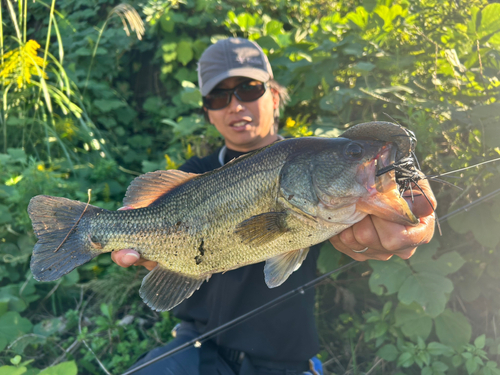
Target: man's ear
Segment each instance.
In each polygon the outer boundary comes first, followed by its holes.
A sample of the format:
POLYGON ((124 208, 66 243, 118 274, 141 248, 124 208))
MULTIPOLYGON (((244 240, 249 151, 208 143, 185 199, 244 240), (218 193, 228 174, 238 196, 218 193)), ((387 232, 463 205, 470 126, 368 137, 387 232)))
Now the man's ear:
POLYGON ((273 109, 277 109, 279 108, 280 100, 279 96, 278 91, 272 88, 271 87, 270 91, 273 98, 273 109))

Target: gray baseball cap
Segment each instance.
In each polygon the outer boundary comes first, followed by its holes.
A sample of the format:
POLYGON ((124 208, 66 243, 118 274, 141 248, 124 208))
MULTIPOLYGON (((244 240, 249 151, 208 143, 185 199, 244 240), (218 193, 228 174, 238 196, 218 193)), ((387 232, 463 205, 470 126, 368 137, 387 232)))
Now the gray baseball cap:
POLYGON ((257 43, 241 38, 230 38, 219 40, 204 51, 198 63, 198 79, 201 95, 205 96, 218 84, 226 78, 238 76, 246 77, 263 82, 269 81, 273 76, 272 70, 267 57, 257 43))

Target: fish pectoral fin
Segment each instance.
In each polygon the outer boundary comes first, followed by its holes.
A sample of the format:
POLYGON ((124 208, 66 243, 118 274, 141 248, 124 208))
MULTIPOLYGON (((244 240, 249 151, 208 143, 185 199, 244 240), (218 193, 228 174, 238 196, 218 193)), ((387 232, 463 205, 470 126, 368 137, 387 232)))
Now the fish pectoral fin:
POLYGON ((180 303, 185 299, 190 297, 201 285, 205 281, 206 277, 201 278, 197 278, 183 274, 178 273, 167 269, 158 264, 155 268, 144 277, 139 293, 144 302, 152 309, 158 311, 165 311, 171 309, 180 303))
POLYGON ((153 172, 149 172, 134 179, 127 189, 126 195, 123 202, 123 206, 128 206, 134 208, 138 208, 147 207, 162 196, 176 187, 181 185, 199 175, 191 173, 188 173, 176 170, 161 170, 153 172))
POLYGON ((291 274, 295 271, 298 270, 309 252, 309 248, 292 251, 276 256, 267 260, 264 268, 265 282, 269 288, 273 288, 279 286, 286 281, 291 274))
POLYGON ((285 212, 270 212, 254 216, 253 216, 237 225, 235 232, 242 239, 244 243, 258 246, 263 245, 274 240, 283 234, 289 231, 286 220, 288 214, 285 212))

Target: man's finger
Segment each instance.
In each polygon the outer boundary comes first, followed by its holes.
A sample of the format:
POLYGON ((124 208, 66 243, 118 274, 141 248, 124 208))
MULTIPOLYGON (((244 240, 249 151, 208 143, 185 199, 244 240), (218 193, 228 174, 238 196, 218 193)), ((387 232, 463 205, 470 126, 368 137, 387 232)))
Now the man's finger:
POLYGON ((114 262, 120 266, 126 268, 131 266, 138 262, 140 258, 140 255, 135 251, 131 249, 125 249, 119 251, 113 252, 111 253, 111 257, 114 262))
POLYGON ((115 252, 112 252, 111 257, 114 262, 120 266, 126 268, 132 265, 137 266, 144 266, 146 269, 151 270, 156 267, 157 263, 153 261, 146 260, 140 257, 140 256, 135 250, 129 249, 123 249, 115 252))
POLYGON ((422 244, 427 243, 432 239, 434 228, 434 215, 423 217, 420 218, 420 222, 416 227, 405 226, 372 216, 372 220, 377 232, 380 233, 391 234, 389 235, 380 235, 380 240, 383 248, 391 252, 401 251, 416 247, 422 244))

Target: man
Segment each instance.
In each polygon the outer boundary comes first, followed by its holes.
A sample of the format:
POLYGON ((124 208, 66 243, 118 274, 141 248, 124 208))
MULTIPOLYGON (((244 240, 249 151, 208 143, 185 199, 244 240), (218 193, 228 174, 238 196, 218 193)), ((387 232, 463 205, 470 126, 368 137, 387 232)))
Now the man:
MULTIPOLYGON (((198 72, 206 117, 224 137, 225 147, 204 158, 192 158, 179 169, 186 172, 203 173, 218 168, 234 158, 277 141, 277 115, 286 98, 286 90, 273 80, 273 74, 267 58, 258 45, 245 39, 230 38, 218 42, 207 49, 200 58, 198 72)), ((234 327, 198 348, 192 348, 154 364, 138 374, 194 375, 231 374, 249 375, 308 374, 314 371, 310 360, 319 350, 314 318, 314 290, 309 291, 234 327)), ((153 358, 201 334, 243 314, 315 278, 318 247, 312 249, 300 268, 280 287, 269 289, 264 282, 263 264, 254 264, 221 274, 216 274, 188 299, 172 310, 174 315, 183 321, 174 341, 147 354, 139 363, 153 358)), ((415 227, 407 227, 370 216, 330 239, 336 249, 359 261, 370 259, 387 260, 395 254, 404 259, 410 258, 418 245, 430 241, 434 228, 433 210, 424 197, 417 197, 410 206, 421 223, 415 227)), ((113 261, 122 266, 142 265, 151 270, 157 263, 141 259, 135 251, 127 249, 112 254, 113 261)), ((435 200, 427 184, 423 183, 425 191, 435 206, 435 200)))

